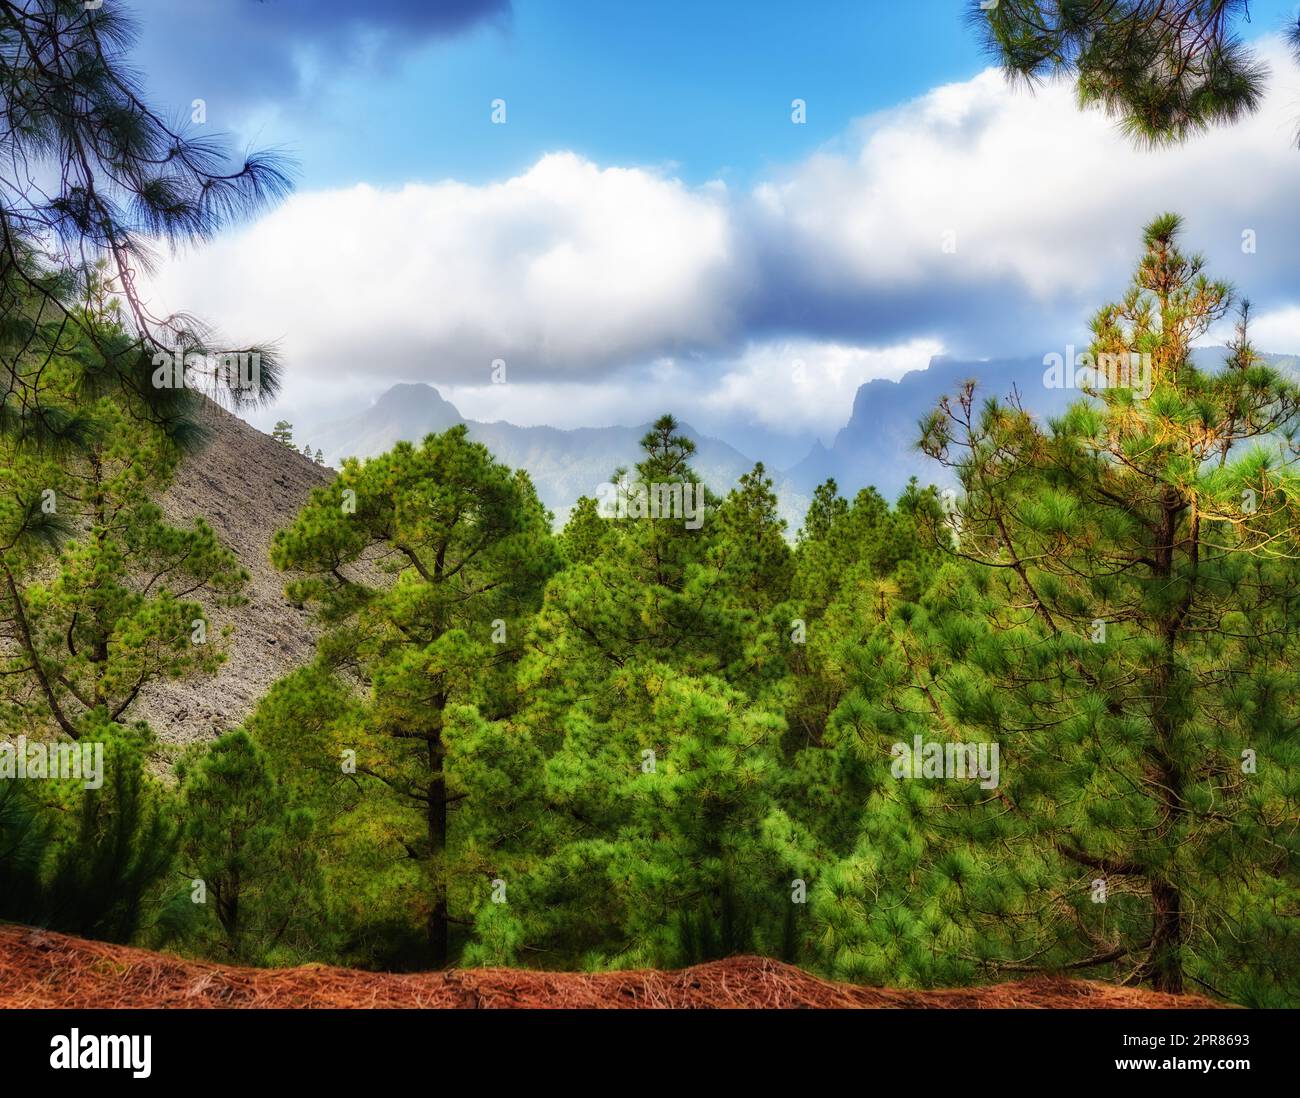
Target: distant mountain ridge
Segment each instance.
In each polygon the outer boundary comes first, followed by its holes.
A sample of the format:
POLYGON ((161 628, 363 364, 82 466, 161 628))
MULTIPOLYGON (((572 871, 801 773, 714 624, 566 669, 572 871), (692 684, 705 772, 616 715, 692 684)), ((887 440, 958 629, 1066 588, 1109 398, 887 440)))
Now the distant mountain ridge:
MULTIPOLYGON (((919 424, 945 394, 956 394, 967 379, 977 380, 977 399, 1006 398, 1014 391, 1026 409, 1044 422, 1064 412, 1082 393, 1076 388, 1048 388, 1042 355, 983 360, 963 360, 935 355, 926 368, 905 373, 899 380, 874 379, 858 387, 848 419, 828 448, 818 440, 800 462, 784 470, 765 460, 791 531, 797 531, 815 487, 833 476, 842 494, 850 498, 863 488, 872 485, 888 500, 895 500, 913 476, 923 484, 948 484, 951 474, 918 450, 919 424)), ((593 496, 619 466, 630 468, 639 458, 639 441, 650 425, 593 427, 570 429, 468 420, 430 384, 405 382, 388 389, 373 405, 355 415, 315 429, 307 434, 334 465, 346 456, 369 457, 388 451, 399 440, 414 441, 461 423, 503 463, 528 470, 544 503, 562 523, 578 497, 593 496)), ((682 430, 698 444, 694 467, 711 489, 723 495, 765 455, 749 456, 722 439, 700 434, 684 423, 682 430)), ((1227 352, 1222 346, 1196 349, 1196 360, 1207 369, 1223 362, 1227 352)), ((1280 368, 1299 374, 1296 356, 1269 353, 1262 357, 1280 368)))
MULTIPOLYGON (((370 407, 356 415, 311 430, 305 436, 322 449, 329 464, 336 465, 346 456, 365 458, 384 453, 400 440, 418 442, 430 433, 441 432, 457 424, 465 423, 471 438, 483 444, 505 465, 528 470, 543 502, 562 524, 575 502, 584 495, 593 497, 619 467, 631 469, 641 457, 640 442, 651 424, 564 429, 546 426, 520 426, 503 421, 485 422, 465 419, 434 387, 425 383, 404 383, 391 387, 370 407)), ((724 495, 756 462, 721 439, 701 434, 683 423, 681 430, 697 444, 692 466, 711 489, 724 495)), ((782 513, 794 530, 807 507, 807 500, 777 469, 768 468, 781 499, 782 513)))
POLYGON ((802 462, 788 470, 788 477, 795 489, 806 495, 829 477, 835 478, 842 494, 850 497, 863 487, 874 486, 888 501, 897 498, 913 475, 922 483, 946 483, 947 471, 917 450, 921 420, 933 410, 942 396, 957 393, 967 380, 976 378, 981 399, 994 396, 1005 398, 1015 390, 1026 408, 1044 418, 1061 413, 1080 394, 1075 390, 1044 389, 1042 356, 981 361, 959 360, 936 355, 925 369, 910 371, 897 380, 877 379, 866 382, 856 392, 850 417, 829 448, 817 443, 802 462))
MULTIPOLYGON (((838 433, 830 448, 817 443, 800 463, 786 471, 787 480, 800 495, 809 496, 817 485, 834 476, 841 493, 849 497, 871 484, 888 500, 895 500, 913 475, 922 483, 948 484, 952 479, 946 470, 917 449, 921 421, 935 408, 942 395, 955 395, 967 380, 977 380, 976 399, 980 402, 993 397, 1004 400, 1014 392, 1025 409, 1044 422, 1059 415, 1083 395, 1078 388, 1048 388, 1043 380, 1047 368, 1041 355, 976 361, 934 356, 926 369, 908 372, 897 381, 879 379, 866 382, 857 391, 848 423, 838 433)), ((1228 353, 1224 347, 1195 348, 1193 358, 1203 369, 1212 369, 1224 363, 1228 353)), ((1294 355, 1267 353, 1260 356, 1277 368, 1300 375, 1300 363, 1294 355)))

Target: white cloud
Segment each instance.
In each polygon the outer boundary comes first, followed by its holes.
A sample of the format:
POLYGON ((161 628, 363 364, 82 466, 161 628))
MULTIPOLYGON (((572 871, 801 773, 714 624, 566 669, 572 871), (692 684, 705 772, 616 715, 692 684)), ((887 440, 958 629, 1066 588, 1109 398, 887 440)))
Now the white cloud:
POLYGON ((1253 345, 1262 352, 1278 352, 1288 354, 1300 353, 1300 305, 1277 309, 1254 317, 1250 325, 1250 338, 1253 345))
POLYGON ((600 168, 572 153, 547 155, 521 176, 483 188, 452 182, 383 191, 367 186, 298 195, 250 227, 194 255, 166 264, 156 283, 164 303, 218 318, 227 330, 283 337, 285 354, 302 369, 467 380, 488 377, 492 361, 502 358, 518 378, 538 369, 553 374, 598 370, 678 346, 709 346, 727 335, 745 264, 727 212, 725 189, 692 189, 643 169, 600 168))
POLYGON ((729 423, 751 423, 782 435, 831 437, 842 426, 859 385, 874 378, 897 379, 910 370, 923 369, 944 347, 935 339, 919 339, 893 347, 871 348, 807 340, 753 343, 726 361, 657 360, 631 378, 608 384, 562 381, 540 384, 440 386, 441 393, 469 419, 504 420, 523 426, 543 424, 565 428, 599 424, 640 424, 668 409, 701 429, 729 423))
POLYGON ((1063 310, 1078 315, 1121 287, 1136 258, 1140 228, 1153 216, 1169 208, 1186 215, 1188 245, 1202 250, 1232 277, 1262 278, 1266 287, 1283 272, 1294 282, 1289 246, 1298 223, 1295 196, 1300 179, 1300 156, 1291 143, 1300 106, 1300 77, 1279 43, 1270 39, 1262 48, 1274 71, 1270 93, 1258 115, 1167 150, 1136 149, 1101 111, 1079 111, 1072 87, 1058 82, 1036 90, 1013 89, 992 69, 964 83, 937 88, 913 103, 863 121, 847 139, 756 188, 752 204, 765 247, 793 277, 783 291, 799 300, 816 294, 848 301, 927 292, 952 315, 935 317, 938 325, 989 335, 988 346, 963 348, 971 354, 1005 352, 1017 333, 995 334, 1008 315, 959 308, 959 298, 1015 291, 1021 308, 1063 310), (1241 252, 1241 233, 1250 227, 1259 235, 1258 255, 1241 252))
POLYGON ((750 345, 739 358, 725 364, 714 389, 701 401, 712 417, 743 416, 781 433, 809 433, 827 438, 844 424, 858 387, 866 381, 878 378, 897 379, 909 371, 924 369, 932 357, 943 352, 943 345, 932 338, 919 338, 903 344, 878 349, 836 343, 805 340, 750 345))
POLYGON ((971 357, 1043 352, 1086 339, 1087 316, 1122 291, 1135 261, 1142 224, 1168 208, 1185 214, 1187 245, 1207 252, 1211 273, 1232 278, 1259 306, 1258 342, 1274 350, 1300 349, 1300 275, 1291 248, 1300 231, 1300 155, 1290 143, 1300 109, 1300 78, 1278 41, 1263 46, 1274 70, 1271 92, 1257 115, 1169 150, 1134 149, 1106 116, 1079 110, 1069 86, 1014 91, 992 70, 856 124, 839 142, 742 194, 715 183, 696 188, 647 168, 601 167, 573 153, 552 153, 515 178, 482 186, 453 182, 300 194, 243 232, 163 266, 155 286, 164 306, 196 311, 242 339, 281 336, 290 371, 288 397, 308 395, 322 379, 350 380, 366 398, 381 381, 421 380, 439 384, 467 415, 532 422, 636 422, 687 383, 708 417, 734 416, 778 429, 824 433, 846 419, 857 383, 921 365, 932 347, 971 357), (512 386, 486 386, 493 359, 505 359, 512 386), (1240 247, 1247 228, 1257 236, 1254 253, 1240 247), (804 358, 803 382, 789 363, 804 358))

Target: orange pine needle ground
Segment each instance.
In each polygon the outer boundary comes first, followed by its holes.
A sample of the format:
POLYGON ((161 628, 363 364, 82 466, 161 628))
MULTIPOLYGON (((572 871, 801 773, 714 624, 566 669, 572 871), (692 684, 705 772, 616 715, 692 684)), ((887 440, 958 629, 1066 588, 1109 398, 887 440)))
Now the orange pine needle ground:
POLYGON ((1044 977, 984 987, 933 991, 878 989, 827 982, 781 962, 755 957, 739 957, 676 971, 641 970, 587 974, 504 969, 455 970, 413 974, 387 974, 320 966, 259 970, 190 960, 13 925, 0 925, 0 1007, 7 1008, 934 1008, 1198 1008, 1218 1005, 1201 997, 1167 995, 1092 981, 1044 977))

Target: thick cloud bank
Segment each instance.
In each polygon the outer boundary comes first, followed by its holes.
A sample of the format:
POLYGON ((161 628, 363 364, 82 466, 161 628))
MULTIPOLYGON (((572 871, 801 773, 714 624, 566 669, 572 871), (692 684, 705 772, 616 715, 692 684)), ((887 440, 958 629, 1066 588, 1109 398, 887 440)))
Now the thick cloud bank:
POLYGON ((1277 44, 1266 45, 1275 72, 1269 97, 1258 115, 1172 150, 1136 150, 1099 113, 1079 111, 1068 86, 1013 91, 993 70, 858 123, 833 145, 742 192, 717 183, 693 187, 653 168, 598 165, 572 152, 549 153, 516 177, 480 186, 449 181, 299 194, 248 229, 164 265, 154 285, 162 306, 196 311, 243 337, 281 339, 290 364, 289 400, 315 386, 371 395, 391 380, 421 380, 459 391, 480 417, 571 425, 574 416, 613 415, 621 403, 682 391, 711 417, 733 416, 778 430, 826 432, 843 423, 854 388, 867 378, 897 376, 941 350, 969 357, 1047 353, 1085 340, 1089 313, 1122 290, 1135 258, 1142 224, 1166 209, 1186 216, 1188 245, 1205 251, 1213 273, 1232 279, 1255 301, 1265 350, 1300 348, 1300 270, 1292 251, 1300 232, 1300 156, 1291 143, 1300 104, 1300 78, 1277 44), (502 361, 508 385, 492 385, 492 363, 502 361))

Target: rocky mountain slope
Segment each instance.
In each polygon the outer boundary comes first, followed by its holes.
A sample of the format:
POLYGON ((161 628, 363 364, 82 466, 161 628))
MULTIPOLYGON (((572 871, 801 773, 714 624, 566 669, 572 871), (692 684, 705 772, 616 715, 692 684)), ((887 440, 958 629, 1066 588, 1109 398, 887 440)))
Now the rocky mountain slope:
POLYGON ((187 524, 197 517, 204 518, 250 574, 246 605, 212 612, 210 635, 215 637, 226 624, 235 627, 226 645, 228 659, 215 677, 155 684, 138 698, 128 716, 148 720, 165 743, 185 743, 212 737, 239 724, 275 680, 311 659, 316 636, 306 611, 293 608, 283 596, 285 577, 271 566, 268 553, 274 533, 292 521, 313 487, 327 483, 333 474, 213 404, 206 411, 209 445, 183 462, 161 504, 172 523, 187 524))

